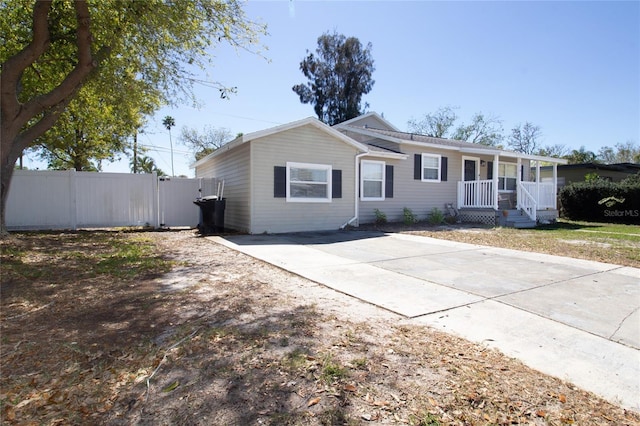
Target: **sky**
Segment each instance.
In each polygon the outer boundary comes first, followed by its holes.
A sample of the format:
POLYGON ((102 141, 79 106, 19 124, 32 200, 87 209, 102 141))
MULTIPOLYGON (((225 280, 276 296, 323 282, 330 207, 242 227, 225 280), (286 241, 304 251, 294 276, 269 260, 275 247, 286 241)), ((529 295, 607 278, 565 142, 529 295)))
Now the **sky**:
MULTIPOLYGON (((291 87, 307 81, 298 66, 308 51, 315 51, 318 37, 327 32, 336 32, 372 45, 375 85, 362 100, 401 130, 406 130, 409 119, 419 119, 443 106, 455 107, 460 123, 468 123, 476 112, 496 116, 502 120, 505 135, 518 124, 530 122, 542 128, 542 145, 562 144, 571 149, 585 148, 596 153, 602 147, 628 141, 640 143, 640 1, 634 1, 531 1, 441 1, 248 1, 243 8, 249 18, 267 24, 268 34, 260 40, 267 49, 262 56, 224 46, 212 50, 214 65, 202 78, 238 88, 229 99, 220 99, 218 90, 203 86, 194 87, 200 105, 198 109, 188 104, 160 109, 150 120, 138 141, 149 147, 148 154, 165 173, 171 174, 170 134, 162 125, 162 119, 169 114, 177 124, 172 130, 174 174, 194 177, 193 156, 177 139, 183 125, 203 132, 205 127, 226 128, 233 134, 253 132, 315 115, 311 104, 302 104, 291 87)), ((130 172, 127 159, 102 166, 105 172, 130 172)), ((31 158, 24 165, 30 168, 39 167, 31 158)))

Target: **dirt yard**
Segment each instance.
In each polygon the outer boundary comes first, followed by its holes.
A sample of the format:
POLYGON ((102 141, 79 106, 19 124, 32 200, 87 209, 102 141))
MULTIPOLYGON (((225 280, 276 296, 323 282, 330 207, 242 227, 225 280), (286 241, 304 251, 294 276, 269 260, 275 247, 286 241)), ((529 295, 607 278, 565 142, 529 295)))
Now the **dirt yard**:
POLYGON ((640 417, 560 380, 534 371, 494 350, 416 324, 216 244, 189 231, 175 232, 103 232, 54 234, 15 234, 2 242, 0 397, 3 424, 16 425, 98 424, 119 425, 356 425, 364 424, 453 425, 639 425, 640 417))

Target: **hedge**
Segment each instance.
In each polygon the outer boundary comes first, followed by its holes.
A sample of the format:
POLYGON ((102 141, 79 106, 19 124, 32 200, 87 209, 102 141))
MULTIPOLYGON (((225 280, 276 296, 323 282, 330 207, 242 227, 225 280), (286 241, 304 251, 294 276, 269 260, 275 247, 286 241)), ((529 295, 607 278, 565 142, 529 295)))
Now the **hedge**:
POLYGON ((573 183, 561 189, 559 193, 560 211, 561 216, 568 219, 601 222, 608 222, 634 224, 640 224, 640 181, 634 177, 617 183, 599 179, 594 181, 573 183))

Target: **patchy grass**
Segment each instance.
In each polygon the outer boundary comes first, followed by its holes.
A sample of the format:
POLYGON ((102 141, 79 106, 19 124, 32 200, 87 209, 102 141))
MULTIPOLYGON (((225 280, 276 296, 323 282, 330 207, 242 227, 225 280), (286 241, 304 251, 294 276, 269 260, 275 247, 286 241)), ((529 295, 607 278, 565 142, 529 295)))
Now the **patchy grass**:
POLYGON ((19 234, 0 242, 2 267, 0 310, 1 341, 0 421, 9 425, 93 424, 312 425, 406 424, 423 426, 528 424, 533 425, 640 425, 640 417, 558 379, 541 374, 496 351, 403 320, 189 233, 99 233, 19 234))
POLYGON ((411 227, 396 226, 382 229, 393 232, 403 232, 443 239, 462 242, 563 256, 635 267, 640 267, 640 227, 632 225, 604 224, 561 220, 556 223, 532 229, 497 228, 462 226, 454 226, 432 227, 421 224, 411 227))

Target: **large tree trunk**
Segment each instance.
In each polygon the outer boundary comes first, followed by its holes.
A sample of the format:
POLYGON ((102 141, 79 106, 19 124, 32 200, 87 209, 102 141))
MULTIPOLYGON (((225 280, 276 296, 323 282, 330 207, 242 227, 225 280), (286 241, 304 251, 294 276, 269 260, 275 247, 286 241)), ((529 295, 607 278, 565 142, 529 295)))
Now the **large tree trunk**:
POLYGON ((0 192, 0 234, 6 235, 5 210, 9 187, 16 162, 23 150, 30 146, 36 139, 52 127, 91 71, 97 66, 91 51, 90 13, 86 1, 76 0, 74 4, 77 23, 76 37, 77 53, 77 65, 51 92, 40 94, 22 104, 18 98, 20 82, 24 70, 35 62, 50 46, 50 37, 48 17, 51 7, 51 1, 35 1, 33 12, 33 34, 31 42, 22 50, 9 58, 3 63, 0 75, 0 161, 0 192), (27 124, 37 118, 33 125, 27 124))
POLYGON ((0 189, 1 193, 0 208, 0 238, 7 235, 5 214, 6 210, 6 203, 8 196, 9 187, 16 162, 22 151, 16 153, 15 146, 9 146, 9 143, 5 144, 5 136, 11 138, 12 136, 10 130, 5 128, 5 123, 3 120, 1 133, 2 135, 2 145, 0 155, 0 189))

